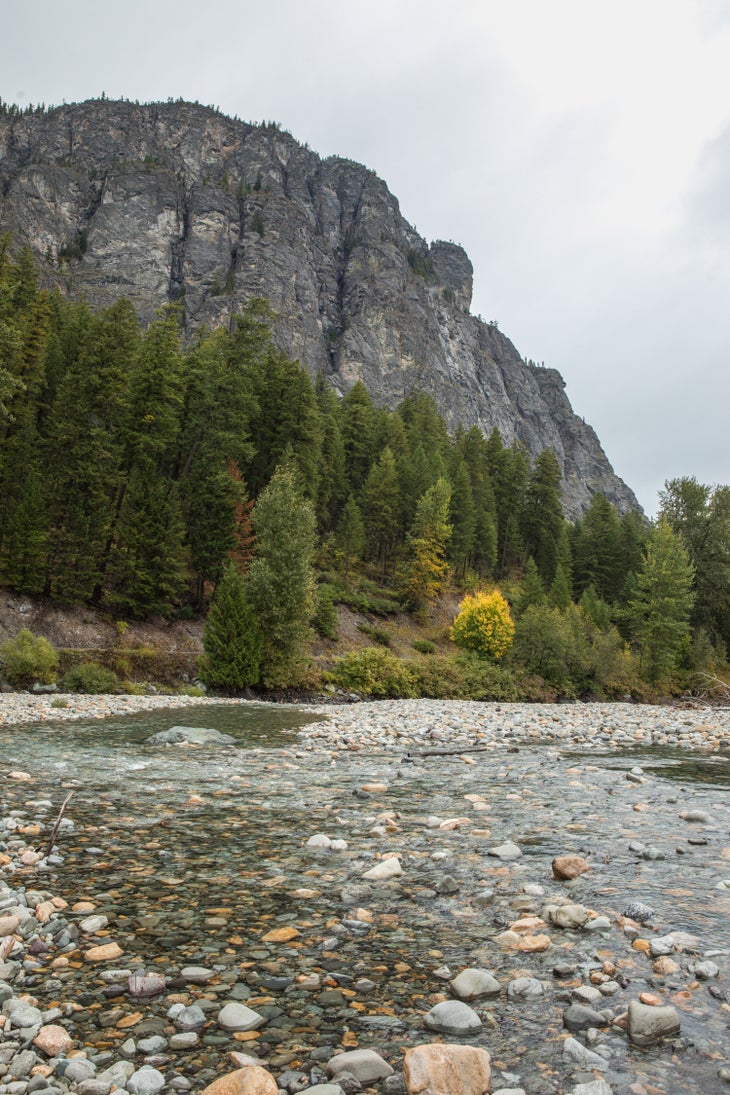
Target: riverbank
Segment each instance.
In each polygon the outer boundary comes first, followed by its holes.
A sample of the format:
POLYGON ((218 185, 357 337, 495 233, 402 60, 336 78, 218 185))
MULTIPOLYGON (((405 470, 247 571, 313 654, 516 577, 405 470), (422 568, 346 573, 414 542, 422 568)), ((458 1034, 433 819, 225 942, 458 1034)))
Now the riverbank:
MULTIPOLYGON (((661 745, 713 751, 730 750, 730 706, 689 707, 600 702, 559 704, 509 703, 421 699, 417 700, 383 700, 356 703, 298 704, 296 709, 313 713, 322 718, 301 732, 308 747, 381 748, 427 748, 429 744, 476 745, 492 742, 566 743, 571 741, 609 748, 623 748, 634 745, 661 745)), ((206 708, 227 705, 255 708, 262 702, 255 700, 187 697, 183 695, 124 695, 102 696, 58 693, 43 695, 20 693, 0 693, 0 727, 37 722, 100 719, 173 709, 194 708, 202 713, 206 708)), ((289 710, 290 705, 268 705, 289 710)))
MULTIPOLYGON (((405 1055, 418 1044, 464 1045, 491 1055, 491 1090, 536 1095, 715 1095, 727 1090, 730 956, 730 712, 604 704, 510 705, 417 700, 310 707, 322 720, 251 742, 245 724, 259 706, 246 701, 223 705, 173 697, 67 697, 76 707, 48 708, 48 697, 12 697, 0 696, 0 713, 22 721, 1 725, 0 914, 11 947, 0 962, 0 1095, 109 1095, 113 1088, 135 1095, 199 1091, 249 1060, 266 1070, 266 1091, 296 1095, 330 1080, 330 1095, 403 1095, 405 1055), (157 747, 148 742, 154 723, 221 726, 237 743, 217 748, 157 747), (74 791, 52 854, 44 851, 61 801, 74 791)), ((292 709, 280 706, 283 727, 292 709)))

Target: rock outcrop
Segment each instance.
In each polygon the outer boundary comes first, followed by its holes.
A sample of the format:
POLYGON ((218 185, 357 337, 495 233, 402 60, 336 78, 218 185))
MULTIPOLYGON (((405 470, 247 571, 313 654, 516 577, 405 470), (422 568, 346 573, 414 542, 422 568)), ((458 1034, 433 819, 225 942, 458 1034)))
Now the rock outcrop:
POLYGON ((534 455, 546 447, 554 449, 563 471, 565 508, 569 516, 580 513, 600 490, 623 512, 639 506, 631 490, 615 475, 593 430, 572 412, 560 373, 526 363, 496 326, 470 314, 473 268, 463 248, 440 240, 428 245, 402 216, 396 199, 373 171, 343 158, 322 159, 276 126, 241 123, 208 108, 182 102, 142 105, 101 99, 22 115, 8 110, 0 116, 0 229, 33 249, 48 279, 102 307, 126 295, 145 320, 165 301, 182 300, 188 327, 224 323, 253 296, 267 297, 276 314, 275 337, 282 351, 300 360, 313 376, 321 371, 341 394, 361 378, 377 403, 393 407, 412 391, 432 394, 450 428, 476 425, 486 433, 497 426, 507 444, 519 438, 534 455))

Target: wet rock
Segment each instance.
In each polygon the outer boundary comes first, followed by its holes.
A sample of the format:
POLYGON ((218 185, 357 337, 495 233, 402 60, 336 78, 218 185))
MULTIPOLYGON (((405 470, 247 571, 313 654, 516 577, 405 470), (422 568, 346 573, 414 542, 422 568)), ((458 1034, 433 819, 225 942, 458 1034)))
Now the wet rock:
POLYGON ((252 1065, 237 1070, 218 1079, 204 1088, 201 1095, 278 1095, 278 1087, 274 1078, 268 1071, 259 1065, 252 1065))
POLYGON ((165 1077, 155 1068, 146 1065, 133 1073, 129 1078, 126 1083, 127 1090, 134 1095, 155 1095, 165 1085, 165 1077))
POLYGON ((584 873, 590 871, 590 865, 583 857, 573 854, 566 854, 554 858, 552 862, 552 871, 555 878, 559 880, 572 880, 584 873))
POLYGON ((512 861, 522 857, 522 852, 518 845, 511 841, 507 841, 502 844, 489 849, 487 853, 488 855, 504 861, 512 861))
POLYGON ((451 982, 451 988, 460 999, 465 1000, 474 999, 484 996, 498 995, 501 990, 500 984, 493 974, 486 970, 478 968, 467 968, 459 973, 451 982))
POLYGON ((226 744, 235 743, 235 738, 214 729, 183 726, 174 726, 168 730, 162 731, 152 735, 147 739, 148 743, 159 744, 192 744, 205 745, 226 744))
POLYGON ((532 999, 543 995, 543 987, 540 981, 532 977, 523 976, 514 979, 509 982, 507 988, 508 996, 512 999, 532 999))
POLYGON ((563 1023, 567 1030, 580 1031, 592 1028, 599 1028, 607 1025, 607 1020, 601 1013, 586 1005, 578 1003, 572 1003, 563 1014, 563 1023))
POLYGON ((578 904, 568 904, 551 910, 549 914, 551 922, 560 928, 569 929, 578 929, 584 925, 589 917, 589 910, 582 905, 578 904))
POLYGON ((572 1064, 589 1071, 595 1069, 601 1071, 606 1071, 610 1068, 608 1061, 598 1054, 590 1050, 574 1038, 567 1038, 563 1044, 563 1057, 572 1064))
POLYGON ((622 911, 622 915, 639 923, 647 923, 655 914, 655 910, 651 907, 641 902, 630 902, 622 911))
POLYGON ((482 1095, 490 1090, 491 1078, 490 1055, 484 1048, 436 1043, 419 1046, 406 1051, 403 1066, 405 1084, 409 1095, 482 1095))
POLYGON ((476 1012, 465 1004, 459 1001, 445 1001, 434 1006, 424 1017, 424 1023, 428 1029, 457 1036, 462 1036, 476 1033, 482 1028, 482 1022, 476 1012))
POLYGON ((42 1025, 32 1043, 49 1057, 65 1054, 71 1049, 73 1042, 69 1034, 63 1027, 54 1024, 42 1025))
POLYGON ((258 1029, 266 1023, 266 1018, 252 1009, 237 1001, 231 1001, 222 1008, 217 1017, 218 1025, 227 1031, 236 1032, 242 1032, 258 1029))
POLYGON ((362 1084, 369 1084, 393 1075, 394 1070, 378 1053, 371 1049, 347 1051, 332 1058, 326 1063, 326 1070, 328 1077, 337 1079, 343 1072, 351 1073, 362 1084))
POLYGON ((372 868, 365 872, 361 877, 374 881, 382 881, 401 876, 403 872, 398 856, 394 856, 383 860, 378 863, 372 868))
POLYGON ((648 1046, 664 1038, 674 1037, 680 1033, 680 1017, 676 1009, 671 1006, 651 1006, 643 1004, 635 999, 629 1003, 628 1014, 628 1032, 631 1042, 640 1046, 648 1046))

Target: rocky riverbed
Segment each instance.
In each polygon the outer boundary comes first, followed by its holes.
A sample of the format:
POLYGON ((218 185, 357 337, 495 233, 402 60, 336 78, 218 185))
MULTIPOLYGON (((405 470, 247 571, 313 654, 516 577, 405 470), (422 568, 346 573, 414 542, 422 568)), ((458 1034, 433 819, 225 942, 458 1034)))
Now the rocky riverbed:
POLYGON ((513 705, 404 701, 311 708, 297 716, 291 709, 149 697, 67 698, 68 708, 51 707, 51 697, 0 696, 0 1094, 199 1092, 237 1069, 226 1090, 294 1093, 326 1085, 326 1092, 497 1092, 665 1095, 730 1091, 730 928, 730 710, 685 710, 624 705, 513 705), (218 729, 235 740, 218 745, 152 744, 151 734, 178 724, 218 729), (62 801, 72 793, 49 855, 48 841, 62 801))

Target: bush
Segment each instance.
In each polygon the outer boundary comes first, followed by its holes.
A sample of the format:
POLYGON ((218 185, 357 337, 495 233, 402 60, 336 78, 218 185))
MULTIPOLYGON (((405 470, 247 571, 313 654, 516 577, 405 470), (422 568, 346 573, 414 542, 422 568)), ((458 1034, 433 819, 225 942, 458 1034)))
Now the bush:
POLYGON ((87 662, 69 670, 60 681, 61 691, 94 694, 109 693, 116 691, 119 683, 116 674, 111 670, 95 662, 87 662))
POLYGON ((390 647, 391 641, 390 633, 386 629, 372 626, 362 623, 357 625, 359 631, 378 645, 385 647, 390 647))
POLYGON ((508 603, 497 589, 489 593, 479 593, 465 596, 451 630, 451 637, 456 644, 464 648, 495 659, 503 657, 512 642, 515 629, 511 616, 508 603))
POLYGON ((418 694, 416 676, 411 667, 384 648, 369 647, 360 651, 351 653, 338 660, 332 672, 332 680, 341 687, 375 697, 406 698, 415 698, 418 694))
POLYGON ((613 626, 601 631, 581 607, 571 604, 565 612, 546 605, 531 605, 518 620, 512 652, 512 661, 518 663, 527 673, 541 678, 565 696, 575 697, 587 693, 614 695, 632 691, 636 675, 633 661, 620 635, 613 626))
POLYGON ((27 629, 22 629, 14 638, 8 640, 0 646, 0 658, 2 662, 4 678, 11 684, 17 687, 29 686, 35 682, 42 684, 50 684, 54 682, 58 665, 58 654, 50 642, 44 638, 35 636, 27 629))
POLYGON ((464 680, 465 698, 488 701, 513 702, 523 699, 522 693, 511 671, 505 667, 496 665, 472 652, 462 652, 454 660, 464 680))
POLYGON ((335 641, 337 637, 338 617, 335 601, 335 588, 327 584, 321 584, 316 591, 317 606, 315 614, 312 620, 313 627, 320 636, 335 641))
POLYGON ((413 649, 422 654, 427 655, 435 654, 437 649, 436 644, 430 640, 422 639, 417 639, 412 644, 413 649))

